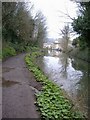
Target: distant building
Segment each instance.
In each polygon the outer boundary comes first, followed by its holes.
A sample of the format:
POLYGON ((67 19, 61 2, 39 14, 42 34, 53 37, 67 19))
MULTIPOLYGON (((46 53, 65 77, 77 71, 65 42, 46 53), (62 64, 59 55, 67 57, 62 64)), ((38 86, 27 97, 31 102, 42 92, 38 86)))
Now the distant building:
POLYGON ((43 44, 43 48, 54 49, 62 50, 62 49, 61 45, 59 41, 55 41, 52 43, 45 43, 43 44))
POLYGON ((62 49, 62 47, 60 42, 59 41, 55 41, 53 44, 52 50, 53 49, 63 50, 62 49))
POLYGON ((48 49, 52 48, 52 43, 44 43, 43 46, 43 48, 48 48, 48 49))

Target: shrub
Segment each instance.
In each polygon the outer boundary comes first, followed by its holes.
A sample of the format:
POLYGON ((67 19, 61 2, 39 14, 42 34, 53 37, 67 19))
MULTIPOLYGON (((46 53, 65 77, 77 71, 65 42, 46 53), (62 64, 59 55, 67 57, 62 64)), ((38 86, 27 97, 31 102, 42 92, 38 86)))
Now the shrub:
POLYGON ((16 55, 16 52, 14 48, 8 45, 2 49, 2 59, 7 58, 7 57, 16 55))

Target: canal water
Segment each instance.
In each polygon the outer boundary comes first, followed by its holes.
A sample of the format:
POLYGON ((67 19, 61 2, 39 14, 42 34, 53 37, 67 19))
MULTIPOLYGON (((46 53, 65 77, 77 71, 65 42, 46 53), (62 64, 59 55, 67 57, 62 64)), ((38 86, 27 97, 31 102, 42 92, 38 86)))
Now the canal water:
POLYGON ((68 95, 75 105, 80 110, 86 115, 87 115, 88 105, 88 75, 89 77, 88 68, 88 63, 82 60, 74 58, 69 56, 64 53, 58 51, 52 50, 53 51, 48 50, 47 54, 45 56, 38 58, 37 63, 46 75, 63 89, 65 90, 68 95))

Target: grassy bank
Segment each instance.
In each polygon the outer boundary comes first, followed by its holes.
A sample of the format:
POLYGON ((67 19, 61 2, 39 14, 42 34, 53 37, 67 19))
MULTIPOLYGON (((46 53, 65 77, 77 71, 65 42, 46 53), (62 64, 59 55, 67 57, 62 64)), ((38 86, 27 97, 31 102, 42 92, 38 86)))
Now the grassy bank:
POLYGON ((75 48, 68 54, 71 56, 73 56, 80 59, 85 61, 90 62, 90 50, 89 52, 88 48, 87 48, 83 50, 78 49, 80 48, 75 48))
POLYGON ((17 55, 16 54, 16 50, 12 47, 8 45, 7 44, 4 48, 3 46, 2 53, 2 59, 5 59, 11 56, 17 55))
POLYGON ((2 48, 2 53, 0 54, 0 58, 4 60, 5 59, 12 56, 16 55, 20 53, 30 51, 31 48, 32 50, 32 48, 28 46, 24 46, 24 48, 22 44, 14 44, 10 42, 4 42, 2 48))
POLYGON ((71 120, 77 118, 81 119, 83 116, 79 112, 74 110, 73 108, 73 104, 64 96, 63 92, 59 86, 58 88, 58 84, 57 86, 53 81, 49 80, 35 63, 36 62, 34 62, 37 57, 43 54, 38 50, 37 51, 39 52, 35 52, 35 51, 30 54, 27 54, 25 58, 25 60, 29 70, 33 73, 37 81, 42 83, 43 84, 42 91, 41 91, 37 94, 36 95, 36 104, 38 107, 41 114, 41 117, 46 120, 60 120, 60 118, 65 118, 63 119, 67 118, 70 120, 71 118, 71 120))

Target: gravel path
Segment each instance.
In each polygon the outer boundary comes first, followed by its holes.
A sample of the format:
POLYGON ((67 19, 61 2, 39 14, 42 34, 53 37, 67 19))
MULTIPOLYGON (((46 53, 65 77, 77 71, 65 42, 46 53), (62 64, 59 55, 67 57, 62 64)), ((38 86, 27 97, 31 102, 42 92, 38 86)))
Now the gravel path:
POLYGON ((2 114, 3 118, 38 118, 38 120, 40 120, 40 116, 38 111, 37 113, 37 109, 35 105, 34 106, 35 98, 34 93, 34 89, 31 88, 34 88, 39 90, 41 87, 40 83, 36 82, 36 81, 33 76, 32 73, 30 73, 26 67, 26 65, 24 61, 25 54, 21 54, 14 57, 12 57, 7 60, 3 62, 2 69, 3 73, 2 78, 3 85, 2 94, 2 114))

